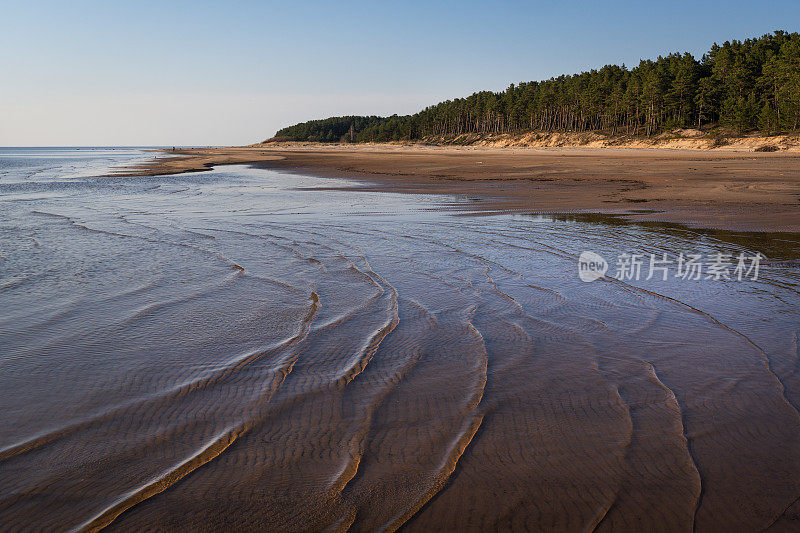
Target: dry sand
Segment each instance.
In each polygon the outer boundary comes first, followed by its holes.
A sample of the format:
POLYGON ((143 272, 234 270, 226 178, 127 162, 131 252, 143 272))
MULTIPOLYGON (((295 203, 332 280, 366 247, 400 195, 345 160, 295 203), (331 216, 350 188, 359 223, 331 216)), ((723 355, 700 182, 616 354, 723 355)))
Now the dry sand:
POLYGON ((125 171, 131 175, 151 175, 197 171, 224 164, 254 164, 269 168, 359 180, 376 190, 466 195, 474 200, 469 207, 478 210, 513 212, 595 212, 623 214, 632 219, 678 222, 697 227, 750 231, 800 231, 800 154, 791 152, 760 153, 729 150, 683 150, 659 148, 521 148, 377 145, 324 145, 303 143, 277 146, 257 145, 249 147, 213 148, 177 150, 174 157, 162 158, 142 167, 125 171))
POLYGON ((761 150, 800 152, 800 138, 796 135, 773 135, 769 136, 757 134, 742 136, 724 136, 694 129, 676 129, 651 137, 613 135, 597 132, 533 132, 510 134, 468 134, 447 137, 441 136, 431 137, 424 139, 431 144, 448 144, 493 147, 583 147, 604 148, 608 147, 677 149, 688 150, 715 150, 751 152, 761 150))

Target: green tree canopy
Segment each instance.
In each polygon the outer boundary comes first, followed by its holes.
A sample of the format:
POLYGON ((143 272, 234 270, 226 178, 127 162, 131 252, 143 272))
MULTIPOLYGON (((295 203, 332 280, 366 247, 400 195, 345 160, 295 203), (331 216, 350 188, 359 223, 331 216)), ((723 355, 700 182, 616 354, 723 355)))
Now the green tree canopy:
POLYGON ((483 91, 430 106, 413 115, 384 117, 335 117, 301 123, 278 131, 275 136, 300 141, 335 142, 378 142, 423 139, 430 136, 455 137, 466 134, 516 133, 529 131, 564 132, 602 131, 649 136, 674 128, 719 126, 742 133, 757 130, 766 132, 795 131, 800 127, 800 34, 777 31, 759 38, 715 44, 699 61, 688 53, 675 53, 652 60, 643 60, 633 69, 608 64, 600 69, 545 80, 511 84, 504 92, 483 91))

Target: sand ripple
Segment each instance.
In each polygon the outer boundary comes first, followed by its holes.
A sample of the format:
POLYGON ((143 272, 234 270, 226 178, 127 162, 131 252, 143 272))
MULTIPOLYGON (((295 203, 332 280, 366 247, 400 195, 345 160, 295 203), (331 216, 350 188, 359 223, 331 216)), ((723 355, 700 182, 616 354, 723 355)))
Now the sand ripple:
POLYGON ((386 219, 354 213, 311 216, 292 207, 297 191, 285 186, 285 204, 274 210, 276 189, 189 182, 166 192, 152 186, 103 206, 101 202, 47 205, 27 214, 36 242, 24 238, 11 254, 42 265, 0 283, 8 308, 0 317, 5 374, 0 378, 3 423, 0 438, 0 522, 5 530, 239 530, 248 531, 617 530, 657 531, 793 529, 800 511, 800 324, 797 271, 783 264, 767 266, 759 282, 707 284, 579 282, 574 265, 580 249, 678 249, 725 244, 643 228, 610 228, 581 222, 416 215, 386 219))

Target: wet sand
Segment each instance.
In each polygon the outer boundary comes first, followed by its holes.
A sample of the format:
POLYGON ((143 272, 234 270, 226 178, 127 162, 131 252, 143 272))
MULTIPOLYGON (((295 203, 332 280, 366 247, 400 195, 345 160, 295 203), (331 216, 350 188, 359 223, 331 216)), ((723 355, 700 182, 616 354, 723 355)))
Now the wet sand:
MULTIPOLYGON (((287 164, 285 171, 236 165, 180 175, 53 179, 27 175, 0 183, 0 231, 5 238, 0 314, 0 524, 4 530, 234 531, 793 531, 800 520, 800 275, 796 261, 766 261, 757 280, 578 280, 576 262, 581 250, 593 250, 610 259, 621 252, 731 254, 760 250, 772 257, 800 258, 800 236, 789 234, 740 235, 585 216, 535 216, 491 211, 509 200, 412 193, 414 186, 368 185, 302 174, 299 162, 319 157, 319 170, 355 176, 342 162, 326 168, 327 154, 264 161, 264 165, 287 164), (467 216, 482 201, 481 216, 467 216)), ((419 168, 431 169, 433 156, 423 152, 419 168)))
POLYGON ((593 212, 625 214, 629 219, 678 222, 698 227, 751 231, 800 231, 800 154, 659 149, 601 148, 479 148, 376 145, 299 145, 180 150, 177 157, 160 159, 131 171, 132 175, 150 175, 202 170, 221 164, 248 163, 270 168, 363 181, 371 190, 450 194, 470 197, 470 207, 488 212, 593 212))

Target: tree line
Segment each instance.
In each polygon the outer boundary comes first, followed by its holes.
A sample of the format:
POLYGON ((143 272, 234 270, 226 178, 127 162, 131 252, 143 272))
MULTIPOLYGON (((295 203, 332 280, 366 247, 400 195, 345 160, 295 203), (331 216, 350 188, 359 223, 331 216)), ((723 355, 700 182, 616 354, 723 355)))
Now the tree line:
POLYGON ((455 137, 466 134, 490 134, 536 132, 573 132, 602 131, 615 135, 649 136, 678 128, 720 128, 736 133, 759 131, 766 134, 795 131, 800 127, 800 34, 778 31, 758 38, 715 44, 698 60, 688 53, 675 53, 652 60, 643 60, 635 67, 608 65, 596 70, 539 81, 512 84, 502 92, 482 91, 465 98, 444 101, 412 115, 335 117, 302 123, 279 130, 275 137, 289 140, 325 142, 379 142, 422 139, 430 136, 455 137))

